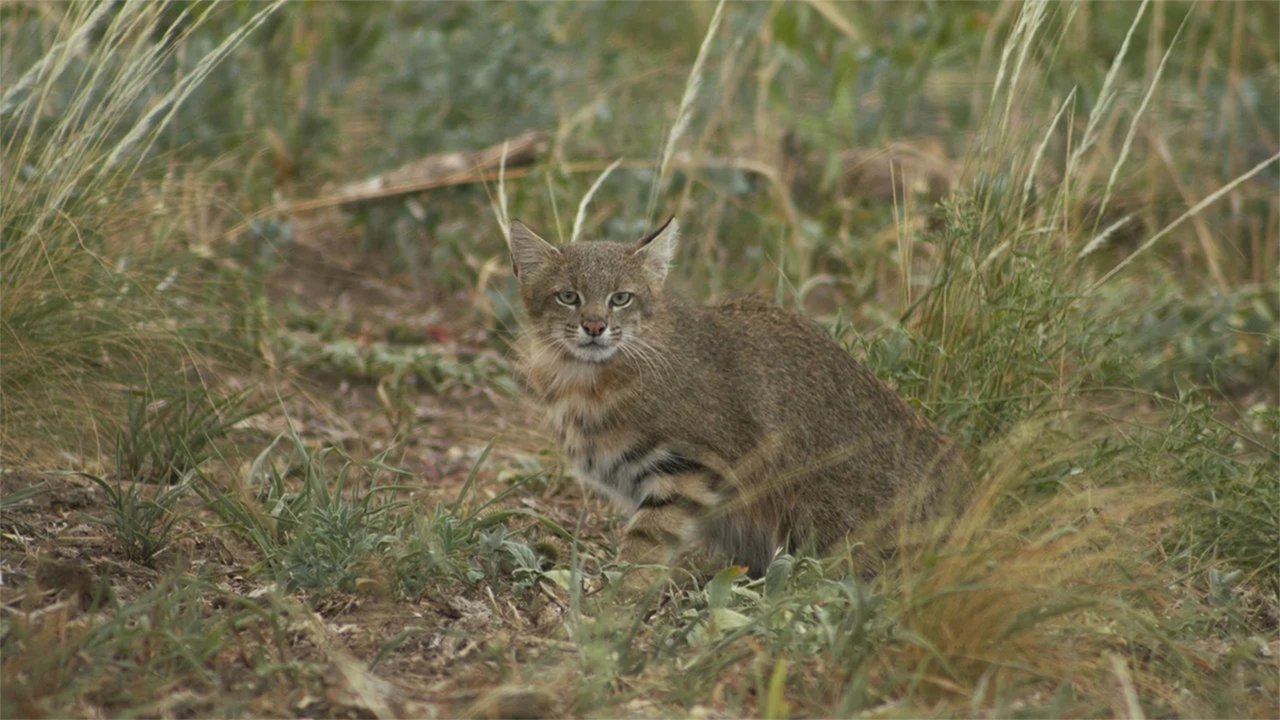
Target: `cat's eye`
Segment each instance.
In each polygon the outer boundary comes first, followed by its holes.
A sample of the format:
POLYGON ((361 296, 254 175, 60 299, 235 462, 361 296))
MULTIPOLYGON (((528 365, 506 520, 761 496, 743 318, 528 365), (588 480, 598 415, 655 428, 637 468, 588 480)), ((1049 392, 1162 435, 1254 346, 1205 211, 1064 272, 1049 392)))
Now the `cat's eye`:
POLYGON ((563 290, 556 294, 556 301, 563 305, 571 307, 576 306, 580 303, 580 297, 578 293, 572 290, 563 290))
POLYGON ((633 298, 633 294, 629 292, 621 291, 612 294, 609 300, 609 304, 613 307, 617 308, 621 308, 630 304, 633 298))

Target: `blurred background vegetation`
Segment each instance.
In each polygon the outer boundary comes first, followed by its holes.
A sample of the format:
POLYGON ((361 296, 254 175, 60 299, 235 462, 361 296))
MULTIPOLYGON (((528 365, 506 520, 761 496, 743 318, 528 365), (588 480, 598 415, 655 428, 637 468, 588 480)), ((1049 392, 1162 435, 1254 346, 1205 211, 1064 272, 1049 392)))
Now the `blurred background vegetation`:
MULTIPOLYGON (((584 238, 632 239, 671 213, 686 229, 673 284, 699 299, 752 289, 806 311, 962 442, 981 466, 1018 476, 1016 496, 1042 499, 1069 487, 1143 483, 1179 493, 1176 518, 1150 545, 1229 615, 1162 629, 1192 637, 1275 636, 1280 515, 1280 326, 1280 4, 1211 2, 993 3, 989 2, 844 3, 817 0, 726 5, 711 36, 714 3, 6 3, 0 7, 0 442, 5 469, 70 470, 183 488, 217 458, 231 475, 265 478, 255 502, 296 508, 297 537, 263 529, 222 481, 203 484, 200 501, 259 549, 267 574, 307 578, 293 588, 354 590, 361 563, 380 563, 415 598, 437 583, 500 577, 524 593, 540 568, 528 545, 491 532, 461 500, 437 512, 426 531, 369 492, 344 506, 343 491, 286 493, 286 476, 318 489, 324 474, 261 471, 276 443, 232 432, 298 392, 322 406, 328 387, 376 386, 376 410, 402 460, 407 436, 423 429, 412 408, 451 404, 456 388, 515 390, 504 352, 518 317, 496 207, 563 242, 592 183, 619 158, 585 210, 584 238), (340 203, 342 187, 435 154, 489 148, 529 131, 542 132, 537 160, 494 174, 455 172, 443 188, 340 203), (469 540, 426 543, 409 554, 375 539, 445 529, 469 540), (366 538, 323 553, 313 544, 336 530, 366 538), (487 546, 499 563, 454 562, 487 546), (1000 471, 1012 445, 1025 465, 1000 471), (1012 442, 1033 427, 1043 443, 1012 442)), ((130 559, 155 557, 167 543, 174 490, 148 501, 106 484, 130 559)), ((884 682, 875 693, 814 699, 807 713, 847 712, 900 696, 924 708, 935 696, 863 662, 848 684, 884 682)), ((1267 713, 1278 692, 1268 685, 1260 695, 1223 689, 1199 706, 1158 694, 1169 712, 1267 713)), ((705 702, 711 685, 659 673, 674 708, 705 702)), ((810 600, 843 590, 810 578, 794 592, 810 600)), ((570 707, 622 701, 603 683, 570 707)), ((773 689, 762 679, 756 705, 732 705, 734 712, 764 713, 773 689)), ((288 442, 289 467, 312 467, 310 448, 288 442)), ((973 689, 985 670, 952 669, 951 683, 973 689)), ((659 631, 685 638, 687 619, 672 613, 659 631)), ((847 649, 811 650, 837 666, 847 649)), ((774 628, 743 626, 784 647, 774 628)), ((654 668, 676 661, 655 649, 654 668)), ((725 609, 725 588, 708 602, 725 609)))

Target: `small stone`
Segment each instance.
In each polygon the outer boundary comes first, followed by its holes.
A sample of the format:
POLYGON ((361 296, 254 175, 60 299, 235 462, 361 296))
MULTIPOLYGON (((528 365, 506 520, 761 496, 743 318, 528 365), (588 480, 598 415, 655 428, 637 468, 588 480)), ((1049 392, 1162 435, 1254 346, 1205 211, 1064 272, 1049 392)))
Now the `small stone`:
POLYGON ((1257 649, 1256 651, 1258 656, 1262 658, 1269 658, 1273 657, 1273 651, 1269 643, 1259 636, 1252 636, 1251 639, 1255 644, 1257 649))

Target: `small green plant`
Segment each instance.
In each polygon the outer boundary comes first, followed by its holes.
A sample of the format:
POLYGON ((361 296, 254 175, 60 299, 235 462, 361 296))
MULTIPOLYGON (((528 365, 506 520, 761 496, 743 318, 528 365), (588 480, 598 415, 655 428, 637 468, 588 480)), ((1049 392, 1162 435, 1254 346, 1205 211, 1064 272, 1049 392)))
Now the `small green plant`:
POLYGON ((336 448, 328 447, 312 452, 296 434, 278 436, 253 462, 246 477, 225 490, 204 476, 196 487, 208 505, 237 532, 252 542, 289 588, 308 590, 317 601, 333 591, 355 591, 360 584, 378 579, 366 575, 372 560, 392 550, 397 540, 397 522, 394 512, 404 504, 390 498, 400 487, 379 482, 379 476, 404 474, 378 459, 358 463, 336 448), (282 465, 276 449, 284 443, 288 453, 282 465))
MULTIPOLYGON (((377 560, 389 553, 398 541, 396 510, 405 505, 390 498, 398 488, 393 485, 368 485, 352 482, 351 471, 355 466, 345 457, 332 482, 332 490, 328 479, 314 472, 316 465, 308 468, 308 481, 304 481, 303 500, 286 506, 287 523, 294 529, 276 557, 291 586, 309 591, 317 598, 332 590, 353 592, 366 583, 385 584, 385 580, 369 573, 378 568, 377 560)), ((330 449, 319 452, 320 463, 330 449)))
MULTIPOLYGON (((390 393, 403 392, 401 385, 409 383, 420 385, 434 392, 440 392, 454 386, 495 386, 513 394, 519 392, 509 365, 502 357, 485 354, 468 358, 441 352, 438 348, 421 345, 408 345, 381 341, 363 344, 349 338, 321 341, 312 334, 293 331, 279 335, 280 354, 298 367, 336 373, 346 377, 375 380, 388 384, 390 393)), ((383 403, 393 404, 394 398, 387 396, 383 403)))
POLYGON ((524 587, 531 586, 543 566, 538 554, 523 537, 504 526, 512 518, 527 517, 564 539, 571 534, 548 518, 527 508, 490 509, 521 490, 521 482, 507 486, 492 499, 472 505, 467 503, 488 450, 482 453, 455 501, 427 511, 393 497, 406 487, 385 480, 403 477, 407 473, 386 463, 384 457, 358 462, 332 446, 313 451, 294 433, 279 436, 252 464, 246 478, 225 489, 204 477, 196 487, 208 505, 236 532, 252 542, 288 588, 308 591, 316 602, 334 592, 366 591, 416 597, 440 581, 471 583, 484 579, 513 578, 524 587))
POLYGON ((174 508, 190 488, 189 476, 169 487, 158 490, 150 497, 145 496, 142 483, 117 480, 113 483, 92 475, 85 475, 106 493, 109 517, 98 520, 112 531, 125 557, 129 560, 151 566, 158 555, 168 547, 174 526, 181 517, 174 508))
POLYGON ((32 485, 32 486, 6 494, 0 495, 0 512, 5 512, 23 507, 30 500, 48 492, 48 488, 40 485, 32 485))
POLYGON ((126 424, 116 438, 116 472, 118 477, 144 482, 172 484, 213 456, 216 450, 214 444, 238 423, 261 412, 264 407, 247 405, 248 390, 219 395, 207 393, 198 386, 165 393, 149 388, 131 393, 128 399, 126 424))
POLYGON ((1160 436, 1150 439, 1157 451, 1172 452, 1180 484, 1189 491, 1184 521, 1170 539, 1170 546, 1203 563, 1227 565, 1274 593, 1280 593, 1280 548, 1275 539, 1280 536, 1280 492, 1275 479, 1280 476, 1280 451, 1275 450, 1275 439, 1280 436, 1280 413, 1274 409, 1258 415, 1264 426, 1258 437, 1215 421, 1215 408, 1192 394, 1175 400, 1173 421, 1160 436))

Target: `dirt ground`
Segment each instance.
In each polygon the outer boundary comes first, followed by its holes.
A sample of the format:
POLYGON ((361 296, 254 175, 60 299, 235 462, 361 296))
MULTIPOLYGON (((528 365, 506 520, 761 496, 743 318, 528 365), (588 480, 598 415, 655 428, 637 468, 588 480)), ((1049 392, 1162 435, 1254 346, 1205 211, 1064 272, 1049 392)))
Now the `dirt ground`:
MULTIPOLYGON (((563 618, 568 600, 562 589, 546 581, 522 596, 497 596, 485 583, 453 586, 447 594, 428 593, 416 601, 394 598, 373 576, 360 593, 338 593, 312 609, 300 593, 283 600, 292 610, 290 647, 296 659, 322 669, 290 690, 265 692, 247 675, 244 687, 226 689, 249 696, 250 715, 454 716, 459 715, 527 716, 554 713, 560 702, 539 678, 510 676, 510 668, 542 666, 574 648, 566 639, 563 618)), ((237 428, 223 458, 211 461, 210 474, 227 477, 246 470, 255 453, 291 426, 309 445, 338 447, 355 459, 387 453, 387 463, 408 471, 398 498, 426 511, 454 500, 487 446, 493 447, 475 477, 477 498, 489 499, 507 486, 500 477, 514 468, 542 466, 551 477, 536 493, 518 493, 505 504, 530 509, 564 526, 578 528, 582 546, 610 553, 617 522, 608 507, 563 478, 533 409, 510 392, 484 386, 415 387, 391 409, 377 381, 319 369, 227 378, 230 386, 261 384, 285 399, 237 428)), ((167 573, 198 574, 227 595, 253 599, 275 590, 257 566, 261 558, 231 533, 219 531, 217 518, 193 494, 183 499, 172 543, 150 567, 125 559, 102 519, 106 514, 106 491, 80 473, 62 470, 6 468, 0 478, 0 495, 44 489, 4 514, 0 544, 0 606, 9 617, 74 617, 100 606, 102 596, 127 604, 155 587, 167 573)), ((292 310, 340 318, 344 334, 359 343, 386 336, 391 326, 420 333, 425 348, 463 363, 485 356, 503 363, 468 296, 449 296, 382 273, 378 263, 338 250, 350 237, 316 233, 310 246, 295 247, 270 277, 270 296, 292 310)), ((144 713, 163 715, 203 714, 210 706, 199 691, 175 688, 144 713)), ((69 713, 95 715, 111 709, 90 705, 66 709, 69 713)), ((534 522, 516 518, 507 529, 517 533, 534 522)), ((73 466, 94 468, 94 463, 68 457, 73 466)), ((43 714, 47 706, 24 706, 32 714, 43 714)), ((162 490, 153 486, 139 486, 145 496, 162 490)))

